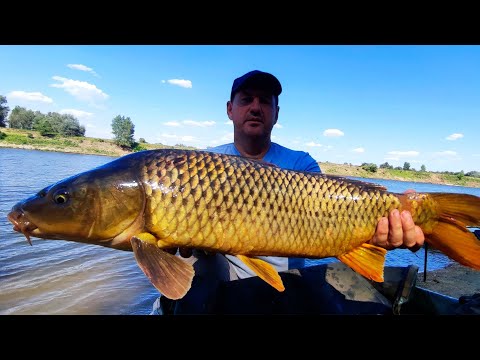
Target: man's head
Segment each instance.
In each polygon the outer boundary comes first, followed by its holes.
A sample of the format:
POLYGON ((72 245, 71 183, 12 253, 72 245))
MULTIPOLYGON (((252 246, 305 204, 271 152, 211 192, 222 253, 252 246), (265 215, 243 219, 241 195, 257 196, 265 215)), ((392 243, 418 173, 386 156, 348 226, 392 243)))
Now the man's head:
POLYGON ((270 92, 275 98, 276 103, 278 106, 278 95, 280 95, 282 91, 282 87, 278 79, 273 75, 269 73, 257 70, 253 70, 235 79, 232 85, 230 101, 233 101, 235 94, 241 90, 247 88, 251 88, 258 89, 270 92))
POLYGON ((259 150, 266 152, 271 142, 270 138, 272 130, 278 119, 279 110, 278 101, 278 95, 283 91, 280 83, 276 77, 268 73, 254 70, 234 80, 231 91, 231 95, 230 99, 227 103, 227 114, 234 126, 234 141, 238 148, 242 142, 244 144, 248 143, 259 148, 259 150))

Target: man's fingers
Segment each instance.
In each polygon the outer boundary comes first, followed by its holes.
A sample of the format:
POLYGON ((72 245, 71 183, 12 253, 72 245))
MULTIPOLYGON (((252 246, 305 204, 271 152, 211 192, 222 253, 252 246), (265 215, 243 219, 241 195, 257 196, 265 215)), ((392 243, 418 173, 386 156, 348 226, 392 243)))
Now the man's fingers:
POLYGON ((388 233, 389 231, 388 220, 386 217, 382 217, 379 221, 377 225, 377 228, 374 236, 370 242, 374 245, 386 248, 387 246, 388 248, 388 233))
POLYGON ((409 212, 404 210, 401 214, 403 237, 403 245, 408 248, 410 248, 416 245, 417 243, 416 236, 417 234, 415 225, 411 215, 409 212))
POLYGON ((400 247, 403 243, 403 237, 402 220, 399 212, 397 209, 393 209, 389 215, 389 227, 390 227, 388 243, 394 247, 400 247))

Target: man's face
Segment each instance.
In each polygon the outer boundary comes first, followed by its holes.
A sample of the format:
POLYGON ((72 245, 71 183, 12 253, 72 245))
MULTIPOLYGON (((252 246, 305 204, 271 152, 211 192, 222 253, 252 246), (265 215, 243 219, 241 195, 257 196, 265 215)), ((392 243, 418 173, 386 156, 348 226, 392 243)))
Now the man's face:
POLYGON ((278 117, 279 108, 276 103, 275 98, 270 92, 262 90, 245 88, 235 94, 233 101, 228 101, 227 106, 227 112, 228 116, 233 122, 236 134, 242 134, 250 137, 269 137, 273 127, 277 121, 278 117))

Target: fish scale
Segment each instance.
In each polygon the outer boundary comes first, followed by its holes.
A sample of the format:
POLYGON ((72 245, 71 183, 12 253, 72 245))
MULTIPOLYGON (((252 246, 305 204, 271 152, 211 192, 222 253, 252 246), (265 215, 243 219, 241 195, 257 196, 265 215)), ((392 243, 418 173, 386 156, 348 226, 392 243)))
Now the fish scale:
POLYGON ((371 192, 340 179, 328 178, 320 174, 293 172, 251 160, 218 154, 175 150, 170 152, 154 153, 144 158, 144 182, 147 186, 147 201, 146 228, 164 244, 167 240, 174 246, 189 246, 245 254, 245 248, 252 248, 250 255, 273 254, 285 254, 314 257, 333 256, 347 251, 357 246, 373 235, 378 218, 387 214, 389 210, 400 207, 400 202, 392 195, 381 193, 376 187, 371 192), (389 198, 390 206, 385 206, 385 201, 376 201, 383 196, 389 198))

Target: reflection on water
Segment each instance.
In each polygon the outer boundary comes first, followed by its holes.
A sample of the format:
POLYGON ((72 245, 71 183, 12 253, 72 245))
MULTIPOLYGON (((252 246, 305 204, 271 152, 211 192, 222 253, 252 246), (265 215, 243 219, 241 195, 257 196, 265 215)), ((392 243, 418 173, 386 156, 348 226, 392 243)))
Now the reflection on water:
MULTIPOLYGON (((137 265, 132 253, 96 246, 64 241, 45 240, 34 238, 32 248, 28 245, 24 236, 14 231, 6 216, 13 205, 20 200, 61 179, 109 162, 114 158, 103 156, 83 155, 0 148, 0 314, 148 314, 158 293, 137 265)), ((419 191, 436 191, 465 192, 480 196, 480 189, 379 180, 374 182, 382 183, 391 191, 401 192, 407 189, 415 188, 419 191)), ((403 266, 415 263, 423 272, 423 248, 414 254, 407 250, 400 249, 387 253, 386 265, 403 266)), ((431 252, 428 259, 428 271, 443 267, 451 261, 442 254, 437 252, 431 252)), ((332 261, 332 259, 310 261, 310 264, 332 261)))

